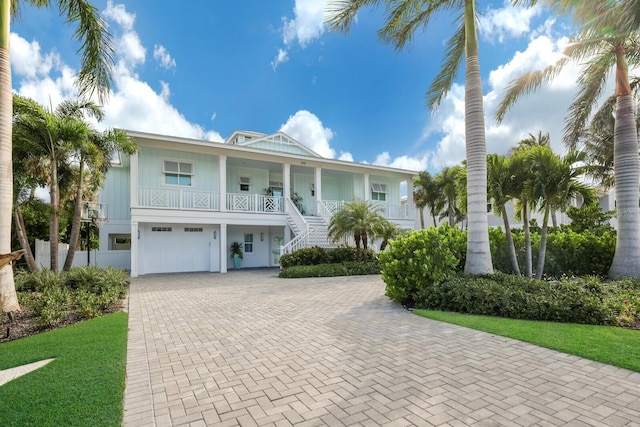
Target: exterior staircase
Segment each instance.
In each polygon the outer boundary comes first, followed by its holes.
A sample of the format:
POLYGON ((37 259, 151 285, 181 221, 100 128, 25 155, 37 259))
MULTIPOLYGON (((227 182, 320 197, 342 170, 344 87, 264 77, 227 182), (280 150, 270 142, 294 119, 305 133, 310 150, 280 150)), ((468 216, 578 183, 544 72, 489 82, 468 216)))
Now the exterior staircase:
POLYGON ((283 254, 289 253, 302 248, 316 246, 327 248, 336 246, 331 239, 328 238, 328 226, 326 220, 320 216, 303 216, 296 208, 294 212, 289 206, 288 224, 294 236, 287 244, 282 247, 281 252, 283 254))

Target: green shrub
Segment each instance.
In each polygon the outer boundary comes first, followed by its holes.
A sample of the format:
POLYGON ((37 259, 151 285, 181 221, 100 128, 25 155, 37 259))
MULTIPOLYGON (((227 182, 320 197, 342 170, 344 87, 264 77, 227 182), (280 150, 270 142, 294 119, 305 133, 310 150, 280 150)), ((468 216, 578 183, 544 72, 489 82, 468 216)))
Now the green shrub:
POLYGON ((406 305, 413 306, 422 292, 445 280, 457 269, 462 268, 466 249, 466 233, 446 225, 440 227, 414 231, 396 239, 379 255, 382 277, 386 284, 385 294, 393 301, 406 305))
MULTIPOLYGON (((567 227, 549 228, 544 270, 545 276, 557 278, 564 276, 583 276, 587 275, 606 276, 614 255, 616 240, 615 235, 607 232, 596 234, 588 230, 580 233, 574 231, 567 227)), ((506 235, 501 228, 491 228, 489 232, 492 259, 494 270, 506 273, 513 273, 512 267, 506 242, 506 235)), ((525 248, 524 235, 521 230, 513 229, 512 234, 521 273, 524 272, 525 260, 525 248)), ((532 262, 535 269, 539 247, 540 235, 532 232, 532 262)))
POLYGON ((44 327, 54 326, 62 322, 71 314, 84 318, 92 318, 100 315, 126 296, 129 279, 124 271, 111 268, 102 269, 92 266, 72 269, 68 272, 54 272, 47 270, 32 273, 20 272, 15 275, 16 287, 21 305, 31 311, 38 324, 44 327))
POLYGON ((375 261, 352 261, 341 263, 336 263, 312 265, 293 266, 282 269, 279 274, 279 277, 284 278, 328 277, 358 275, 379 274, 380 270, 379 263, 375 261))
POLYGON ((340 247, 336 248, 331 248, 327 250, 327 263, 337 263, 357 261, 364 262, 371 262, 377 260, 377 254, 371 249, 360 249, 353 247, 340 247))
POLYGON ((640 302, 640 291, 628 290, 627 294, 621 293, 620 285, 614 283, 602 283, 598 277, 588 277, 546 281, 497 273, 490 276, 475 277, 459 275, 421 292, 417 307, 422 308, 522 319, 593 324, 620 324, 624 315, 633 317, 627 323, 638 321, 637 313, 631 315, 628 308, 640 302), (628 296, 625 313, 622 296, 628 296))
POLYGON ((284 268, 294 266, 323 264, 328 262, 327 249, 315 246, 313 247, 303 248, 281 256, 279 262, 281 267, 284 268))

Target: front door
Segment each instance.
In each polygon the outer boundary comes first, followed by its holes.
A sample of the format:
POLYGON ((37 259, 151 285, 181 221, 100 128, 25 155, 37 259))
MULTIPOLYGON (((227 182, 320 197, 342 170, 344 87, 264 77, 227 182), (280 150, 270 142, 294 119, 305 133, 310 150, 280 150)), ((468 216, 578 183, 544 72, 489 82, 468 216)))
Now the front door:
POLYGON ((284 243, 284 239, 283 236, 275 236, 273 240, 273 248, 272 252, 273 256, 273 264, 274 266, 279 265, 279 261, 281 253, 281 247, 284 243))

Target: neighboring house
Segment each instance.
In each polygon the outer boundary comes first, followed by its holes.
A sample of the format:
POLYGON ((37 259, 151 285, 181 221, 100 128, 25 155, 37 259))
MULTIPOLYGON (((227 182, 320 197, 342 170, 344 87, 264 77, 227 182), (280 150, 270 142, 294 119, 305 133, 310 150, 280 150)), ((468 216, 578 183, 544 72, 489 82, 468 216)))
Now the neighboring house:
POLYGON ((236 131, 223 143, 196 140, 129 131, 139 148, 139 152, 129 157, 124 156, 118 164, 111 168, 100 196, 100 203, 108 206, 108 219, 100 231, 99 264, 130 269, 132 278, 143 274, 174 272, 225 272, 234 265, 228 249, 233 241, 241 242, 244 252, 242 267, 278 267, 281 252, 312 245, 331 246, 326 236, 329 219, 346 202, 366 200, 379 206, 383 215, 405 229, 414 228, 415 208, 412 202, 401 203, 402 189, 410 188, 418 172, 323 158, 282 132, 268 135, 254 132, 236 131))

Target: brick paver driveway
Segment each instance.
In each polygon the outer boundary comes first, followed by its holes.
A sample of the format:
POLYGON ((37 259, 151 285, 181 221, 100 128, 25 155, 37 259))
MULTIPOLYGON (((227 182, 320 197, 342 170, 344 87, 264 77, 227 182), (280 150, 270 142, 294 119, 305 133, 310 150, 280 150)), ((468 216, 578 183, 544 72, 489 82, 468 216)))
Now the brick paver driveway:
POLYGON ((552 425, 597 426, 640 425, 640 374, 631 372, 489 334, 421 318, 391 303, 384 295, 384 283, 376 276, 305 279, 279 279, 274 269, 215 274, 164 275, 134 279, 131 286, 127 378, 124 425, 129 426, 156 425, 394 425, 552 425))

